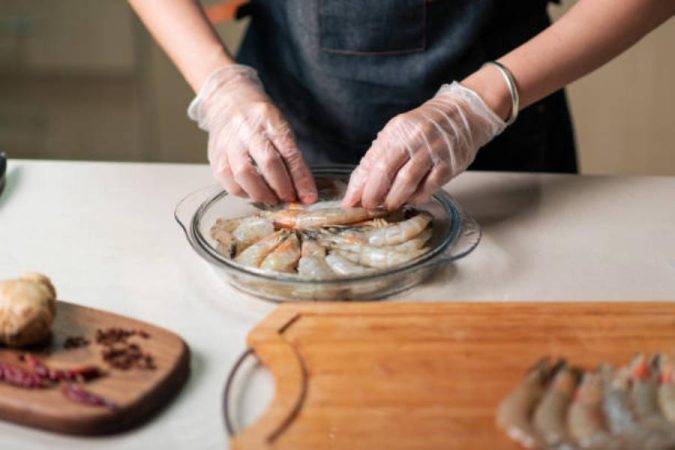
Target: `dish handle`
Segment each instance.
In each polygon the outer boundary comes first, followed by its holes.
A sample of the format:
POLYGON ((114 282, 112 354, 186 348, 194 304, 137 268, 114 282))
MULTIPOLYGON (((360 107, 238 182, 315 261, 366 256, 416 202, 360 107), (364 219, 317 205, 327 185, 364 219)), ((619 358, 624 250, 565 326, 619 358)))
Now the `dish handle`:
MULTIPOLYGON (((449 245, 447 249, 437 258, 432 259, 426 265, 433 265, 442 264, 454 261, 464 257, 473 251, 478 245, 482 237, 482 233, 480 225, 469 214, 468 215, 458 203, 453 201, 453 205, 457 211, 460 222, 460 228, 459 235, 453 245, 449 245)), ((451 197, 443 192, 447 197, 451 199, 451 197)))
POLYGON ((205 201, 222 191, 222 187, 215 185, 210 185, 189 194, 179 201, 174 212, 174 217, 185 233, 188 240, 191 240, 191 236, 192 222, 195 215, 203 203, 205 201))

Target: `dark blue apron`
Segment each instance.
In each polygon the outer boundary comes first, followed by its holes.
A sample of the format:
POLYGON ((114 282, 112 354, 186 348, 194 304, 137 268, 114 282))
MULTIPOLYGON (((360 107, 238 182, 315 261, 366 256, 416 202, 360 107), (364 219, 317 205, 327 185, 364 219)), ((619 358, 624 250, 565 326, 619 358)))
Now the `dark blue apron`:
MULTIPOLYGON (((441 84, 461 79, 476 70, 486 61, 495 59, 529 39, 549 25, 545 0, 253 0, 250 8, 251 22, 238 56, 240 62, 255 67, 269 94, 288 119, 296 134, 300 148, 310 164, 335 163, 357 164, 379 131, 393 116, 416 107, 433 96, 441 84)), ((573 134, 564 92, 560 91, 521 112, 518 121, 479 152, 472 169, 564 172, 576 172, 576 162, 573 134)))

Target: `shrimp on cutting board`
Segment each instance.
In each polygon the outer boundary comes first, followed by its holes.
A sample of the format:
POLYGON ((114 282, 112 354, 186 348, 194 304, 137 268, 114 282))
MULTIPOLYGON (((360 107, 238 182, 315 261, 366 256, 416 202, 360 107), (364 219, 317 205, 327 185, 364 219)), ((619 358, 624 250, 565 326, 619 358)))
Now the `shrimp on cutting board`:
POLYGON ((675 390, 674 367, 672 361, 664 354, 660 354, 658 360, 659 375, 660 381, 658 389, 658 400, 660 409, 662 413, 671 423, 675 421, 675 390))
POLYGON ((631 402, 637 419, 643 422, 647 421, 656 426, 669 428, 671 426, 662 414, 658 401, 658 373, 655 369, 656 364, 650 365, 643 354, 637 354, 630 363, 631 385, 631 402))
POLYGON ((604 394, 603 407, 609 430, 615 435, 619 435, 624 442, 627 449, 653 450, 672 450, 675 446, 671 433, 640 423, 635 410, 630 389, 630 379, 631 375, 629 369, 624 367, 616 370, 607 365, 603 365, 600 370, 604 385, 603 390, 604 394))
POLYGON ((631 383, 630 395, 632 407, 639 424, 645 434, 644 449, 651 448, 675 448, 675 428, 662 413, 659 403, 659 383, 658 362, 661 356, 655 355, 649 363, 643 354, 637 354, 630 363, 631 383))
POLYGON ((552 370, 547 357, 538 362, 534 367, 529 370, 524 379, 502 402, 497 409, 496 421, 498 426, 505 431, 508 436, 528 449, 538 449, 543 447, 544 443, 538 435, 530 422, 530 418, 545 390, 545 385, 550 377, 552 370))
POLYGON ((603 396, 603 384, 601 376, 596 372, 584 372, 574 398, 571 403, 568 412, 567 423, 569 434, 577 443, 582 450, 623 450, 623 445, 619 438, 611 435, 606 428, 602 406, 603 396))
POLYGON ((577 371, 571 368, 564 362, 554 376, 537 407, 535 408, 532 421, 535 429, 544 442, 551 447, 571 442, 567 430, 567 425, 566 421, 568 409, 577 384, 579 376, 577 371))
POLYGON ((615 369, 607 364, 602 364, 599 370, 603 381, 603 410, 609 431, 616 435, 624 434, 634 432, 636 425, 635 417, 630 404, 629 387, 630 376, 626 368, 621 368, 615 369))

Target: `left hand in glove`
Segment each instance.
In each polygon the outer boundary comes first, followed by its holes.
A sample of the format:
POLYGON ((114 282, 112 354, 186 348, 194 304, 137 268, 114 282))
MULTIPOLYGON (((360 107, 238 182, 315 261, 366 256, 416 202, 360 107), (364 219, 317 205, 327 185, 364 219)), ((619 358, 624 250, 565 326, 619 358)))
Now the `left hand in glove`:
POLYGON ((360 204, 368 209, 383 205, 389 209, 396 209, 406 202, 418 203, 426 201, 447 182, 464 171, 473 161, 479 149, 504 130, 506 124, 483 101, 476 92, 456 82, 442 86, 434 97, 417 108, 397 116, 390 120, 379 134, 351 176, 347 192, 343 201, 343 206, 353 206, 360 204))

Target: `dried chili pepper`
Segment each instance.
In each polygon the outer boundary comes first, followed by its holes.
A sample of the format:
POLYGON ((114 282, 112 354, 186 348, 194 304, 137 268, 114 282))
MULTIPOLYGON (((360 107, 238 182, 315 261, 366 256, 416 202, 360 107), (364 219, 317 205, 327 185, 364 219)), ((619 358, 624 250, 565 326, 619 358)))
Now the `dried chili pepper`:
POLYGON ((106 398, 88 391, 79 385, 74 383, 67 383, 69 384, 64 384, 61 390, 65 397, 75 402, 92 406, 106 407, 112 409, 116 409, 119 407, 113 402, 106 398))
POLYGON ((21 367, 4 363, 0 363, 0 381, 13 386, 31 389, 36 389, 48 387, 48 383, 40 376, 21 367))
POLYGON ((26 355, 25 359, 35 375, 39 377, 53 382, 66 381, 88 381, 99 377, 103 375, 103 373, 97 366, 84 366, 66 369, 52 369, 38 359, 30 355, 26 355))

